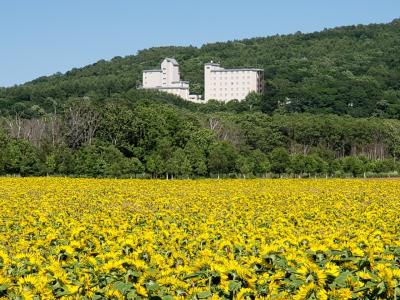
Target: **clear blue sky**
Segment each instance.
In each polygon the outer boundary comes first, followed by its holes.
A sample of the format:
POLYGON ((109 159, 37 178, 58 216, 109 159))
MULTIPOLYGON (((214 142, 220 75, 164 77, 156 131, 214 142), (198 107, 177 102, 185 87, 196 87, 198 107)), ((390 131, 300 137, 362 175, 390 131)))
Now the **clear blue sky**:
POLYGON ((297 31, 310 32, 342 25, 377 23, 385 23, 400 16, 400 0, 245 0, 168 0, 3 0, 0 4, 0 86, 9 86, 31 80, 39 76, 52 74, 59 71, 64 72, 74 67, 79 67, 95 62, 100 59, 110 59, 115 56, 135 54, 137 50, 154 46, 173 45, 192 45, 199 46, 203 43, 277 34, 291 33, 297 31))

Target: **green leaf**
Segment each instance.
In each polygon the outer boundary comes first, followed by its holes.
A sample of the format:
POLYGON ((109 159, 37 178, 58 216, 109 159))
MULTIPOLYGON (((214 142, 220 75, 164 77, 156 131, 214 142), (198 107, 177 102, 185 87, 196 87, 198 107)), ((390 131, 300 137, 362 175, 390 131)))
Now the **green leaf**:
POLYGON ((146 287, 149 292, 151 293, 156 291, 160 288, 159 284, 153 281, 148 281, 150 282, 146 283, 146 287))
POLYGON ((137 296, 136 292, 133 290, 129 292, 126 297, 128 298, 126 299, 135 299, 137 296))
POLYGON ((92 299, 92 300, 96 300, 103 299, 103 296, 98 294, 95 294, 92 299))
POLYGON ((304 283, 304 281, 295 277, 296 276, 291 276, 289 281, 288 279, 288 286, 290 286, 292 288, 296 289, 303 285, 304 283))
POLYGON ((127 274, 126 272, 127 277, 128 275, 134 277, 138 278, 140 277, 140 273, 136 271, 132 270, 128 270, 127 274))
POLYGON ((235 291, 239 290, 241 286, 240 282, 233 280, 229 282, 228 286, 230 291, 235 291))
POLYGON ((66 296, 72 294, 68 291, 67 290, 63 291, 60 291, 56 293, 56 296, 59 297, 66 296))
POLYGON ((4 285, 0 285, 0 292, 7 290, 9 287, 9 285, 5 284, 4 285))
POLYGON ((132 288, 132 284, 121 282, 123 281, 117 281, 113 284, 113 288, 119 291, 124 294, 132 288))
POLYGON ((349 271, 344 271, 335 279, 334 283, 338 285, 340 287, 346 287, 347 285, 347 278, 353 276, 351 272, 349 271))
POLYGON ((208 298, 212 296, 212 293, 209 291, 205 291, 203 292, 199 292, 197 295, 197 296, 199 299, 203 299, 208 298))
POLYGON ((382 282, 378 284, 377 287, 379 289, 378 291, 378 295, 380 295, 386 292, 386 286, 384 282, 382 282))
POLYGON ((202 276, 203 274, 203 272, 194 272, 196 273, 189 274, 184 277, 184 279, 188 279, 202 276))

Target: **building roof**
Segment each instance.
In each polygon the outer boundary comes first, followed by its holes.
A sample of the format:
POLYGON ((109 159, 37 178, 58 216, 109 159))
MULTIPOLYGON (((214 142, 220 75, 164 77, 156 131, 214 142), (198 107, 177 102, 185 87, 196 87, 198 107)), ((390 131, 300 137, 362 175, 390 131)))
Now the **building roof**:
POLYGON ((223 72, 240 71, 263 71, 261 72, 265 71, 263 69, 249 68, 243 68, 241 69, 221 69, 211 70, 211 72, 223 72))
POLYGON ((166 86, 157 86, 155 87, 145 88, 148 89, 165 90, 175 89, 188 90, 189 90, 189 87, 187 86, 178 86, 174 87, 166 86))
MULTIPOLYGON (((219 69, 215 69, 210 71, 213 72, 223 72, 240 71, 264 71, 263 69, 251 68, 240 68, 226 69, 222 67, 219 69)), ((212 61, 209 63, 205 63, 205 65, 217 66, 220 67, 220 65, 219 63, 215 63, 212 61)))
POLYGON ((205 63, 205 65, 219 66, 221 65, 218 63, 211 62, 209 63, 205 63))
POLYGON ((171 81, 171 83, 189 83, 189 81, 171 81))
POLYGON ((160 69, 152 69, 148 70, 143 70, 143 72, 162 72, 162 70, 160 69))
POLYGON ((170 62, 176 66, 179 66, 179 63, 173 58, 165 58, 164 61, 170 62))

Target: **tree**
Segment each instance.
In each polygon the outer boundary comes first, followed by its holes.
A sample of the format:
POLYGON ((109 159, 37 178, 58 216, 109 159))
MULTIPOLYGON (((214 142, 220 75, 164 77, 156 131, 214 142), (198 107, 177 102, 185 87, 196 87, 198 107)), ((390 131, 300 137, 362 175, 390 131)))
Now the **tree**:
POLYGON ((258 149, 257 149, 250 152, 250 157, 253 163, 253 173, 257 175, 263 175, 270 171, 271 167, 270 161, 268 160, 268 156, 258 149))
POLYGON ((84 143, 91 144, 97 130, 99 126, 100 118, 99 112, 95 110, 93 105, 91 105, 89 101, 72 101, 66 109, 65 116, 65 128, 68 145, 72 148, 77 148, 84 143))
POLYGON ((356 177, 363 174, 366 170, 366 166, 365 165, 359 157, 349 156, 342 159, 343 172, 350 173, 355 177, 356 177))
POLYGON ((67 175, 74 174, 75 168, 75 159, 73 150, 68 147, 65 145, 60 145, 51 152, 48 154, 54 156, 55 163, 56 167, 54 171, 54 174, 63 174, 67 175))
POLYGON ((3 154, 4 164, 4 171, 8 174, 18 174, 22 176, 33 175, 42 175, 45 168, 39 154, 38 150, 27 141, 23 140, 12 139, 7 145, 3 154))
POLYGON ((318 171, 318 163, 314 157, 312 156, 308 156, 308 155, 303 157, 305 164, 304 168, 304 172, 308 174, 309 176, 312 175, 316 174, 318 171))
POLYGON ((111 145, 106 145, 101 143, 91 144, 92 145, 87 144, 81 147, 77 153, 76 158, 76 164, 75 173, 94 177, 110 176, 115 177, 119 177, 127 174, 124 174, 125 166, 125 158, 121 152, 115 147, 111 145))
POLYGON ((104 170, 106 162, 102 159, 100 151, 96 145, 84 145, 75 153, 75 160, 76 164, 75 166, 74 173, 76 174, 95 177, 102 176, 104 175, 104 170))
POLYGON ((207 172, 206 154, 206 150, 204 150, 208 149, 208 145, 203 146, 205 149, 203 149, 202 149, 201 145, 196 144, 194 141, 189 141, 186 145, 184 150, 187 158, 188 159, 191 166, 192 172, 194 175, 201 176, 205 175, 207 172))
POLYGON ((182 148, 177 148, 173 153, 171 157, 167 162, 167 168, 166 166, 167 173, 174 175, 183 175, 188 176, 190 175, 192 171, 192 167, 190 163, 190 161, 187 157, 185 153, 182 148))
POLYGON ((154 152, 150 154, 151 155, 145 157, 146 165, 146 170, 151 174, 152 174, 153 179, 154 177, 156 178, 166 172, 166 163, 157 152, 154 152))
POLYGON ((235 162, 238 155, 237 150, 233 146, 233 145, 227 142, 217 142, 211 147, 208 162, 209 169, 211 173, 218 174, 227 174, 235 171, 235 162))
POLYGON ((271 171, 277 174, 281 174, 286 172, 287 168, 289 167, 290 159, 288 152, 285 148, 279 147, 281 148, 275 148, 270 154, 271 167, 271 171))
POLYGON ((247 175, 248 176, 252 175, 252 173, 254 169, 254 163, 251 159, 251 158, 240 155, 239 155, 236 160, 236 167, 243 176, 245 179, 247 175))
POLYGON ((49 153, 51 154, 47 155, 45 163, 46 171, 47 175, 54 175, 56 172, 57 166, 56 157, 54 153, 49 153))
POLYGON ((293 155, 290 160, 290 171, 297 175, 301 175, 304 173, 305 169, 305 162, 304 155, 299 154, 293 155))
POLYGON ((123 162, 122 173, 125 176, 130 176, 142 173, 144 172, 145 168, 141 161, 137 158, 136 157, 133 157, 129 158, 124 158, 123 162))
POLYGON ((327 175, 329 164, 329 163, 322 159, 319 155, 315 154, 312 154, 311 156, 315 162, 315 167, 314 172, 318 174, 323 174, 325 173, 327 175))
POLYGON ((0 155, 0 173, 1 175, 6 173, 6 169, 5 167, 8 160, 8 157, 7 157, 3 154, 7 152, 6 151, 8 144, 9 140, 8 136, 0 129, 0 153, 2 153, 2 155, 0 155))

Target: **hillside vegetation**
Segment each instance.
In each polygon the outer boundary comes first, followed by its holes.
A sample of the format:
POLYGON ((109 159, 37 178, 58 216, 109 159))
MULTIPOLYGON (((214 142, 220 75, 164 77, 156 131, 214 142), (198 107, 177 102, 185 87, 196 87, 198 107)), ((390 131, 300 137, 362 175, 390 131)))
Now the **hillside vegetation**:
POLYGON ((201 94, 203 86, 203 64, 211 60, 220 61, 224 67, 259 67, 265 70, 267 94, 263 100, 261 109, 265 112, 271 112, 278 108, 278 102, 285 105, 284 110, 288 112, 301 112, 347 114, 358 117, 377 115, 394 118, 400 117, 400 20, 395 20, 389 24, 348 26, 306 34, 279 35, 265 38, 257 38, 219 43, 207 44, 199 48, 193 47, 172 47, 152 48, 140 51, 135 55, 124 57, 116 57, 109 61, 102 60, 92 65, 47 77, 42 77, 21 86, 0 90, 0 109, 3 114, 15 111, 28 110, 34 103, 46 109, 53 107, 48 103, 50 98, 58 102, 64 101, 71 97, 89 96, 93 99, 102 99, 119 96, 140 84, 142 69, 158 66, 163 57, 173 56, 180 62, 182 77, 191 81, 193 92, 201 94))
POLYGON ((23 85, 0 89, 0 174, 44 175, 51 174, 98 176, 149 176, 158 177, 217 176, 221 174, 241 175, 290 174, 298 176, 358 175, 397 172, 400 167, 397 161, 400 153, 400 20, 395 20, 388 24, 362 25, 337 28, 309 34, 296 34, 210 44, 200 47, 166 47, 143 50, 132 56, 115 58, 61 74, 36 79, 23 85), (203 88, 203 63, 211 60, 220 61, 224 67, 264 67, 266 79, 266 93, 262 95, 250 94, 244 102, 232 101, 224 105, 213 100, 206 104, 193 104, 172 95, 136 89, 140 82, 142 70, 157 66, 163 58, 173 56, 180 62, 182 77, 190 81, 194 93, 201 93, 203 88))

